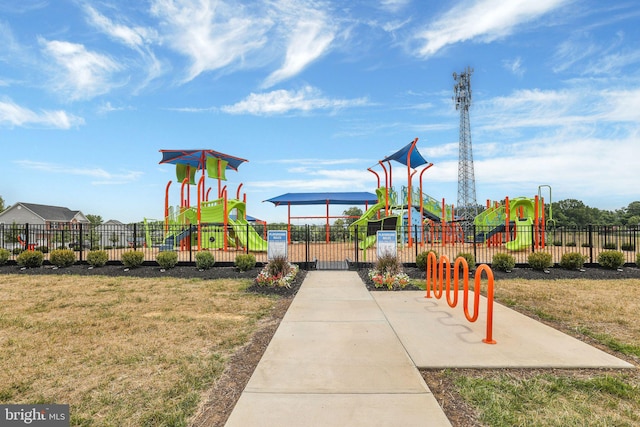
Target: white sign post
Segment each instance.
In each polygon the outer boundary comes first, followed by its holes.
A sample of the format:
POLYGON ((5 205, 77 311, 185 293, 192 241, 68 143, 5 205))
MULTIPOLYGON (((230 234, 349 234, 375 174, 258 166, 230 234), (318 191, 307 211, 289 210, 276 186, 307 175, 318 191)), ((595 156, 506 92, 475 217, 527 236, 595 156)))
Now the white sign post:
POLYGON ((390 256, 397 257, 397 235, 396 231, 377 231, 376 235, 377 241, 377 257, 390 256))
POLYGON ((268 230, 267 241, 268 244, 267 249, 267 256, 268 262, 275 258, 287 258, 287 242, 288 244, 287 231, 285 230, 268 230))

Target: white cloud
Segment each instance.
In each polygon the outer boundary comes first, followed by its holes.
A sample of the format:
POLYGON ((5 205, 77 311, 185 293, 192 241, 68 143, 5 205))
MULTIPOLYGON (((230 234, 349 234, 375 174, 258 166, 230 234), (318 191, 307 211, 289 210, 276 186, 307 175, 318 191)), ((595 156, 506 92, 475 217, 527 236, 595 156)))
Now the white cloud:
POLYGON ((162 35, 163 41, 175 51, 189 58, 191 63, 184 81, 191 81, 203 72, 221 69, 234 64, 241 64, 247 55, 260 49, 267 43, 266 33, 273 24, 270 19, 258 16, 251 16, 243 4, 227 4, 222 1, 214 2, 207 0, 155 0, 152 5, 151 12, 160 19, 164 31, 162 35))
POLYGON ((9 126, 27 127, 32 126, 48 128, 68 129, 72 127, 84 124, 84 119, 60 110, 43 110, 39 113, 32 110, 21 106, 8 99, 0 100, 0 124, 5 124, 9 126))
POLYGON ((533 21, 563 5, 568 0, 540 0, 536 1, 524 0, 513 0, 506 2, 502 0, 474 0, 460 3, 438 18, 424 30, 418 32, 415 36, 419 44, 416 54, 422 57, 430 57, 449 45, 470 40, 477 40, 485 43, 489 43, 513 33, 518 26, 533 21))
POLYGON ((284 1, 279 4, 281 12, 292 11, 297 12, 291 17, 287 17, 286 12, 282 16, 287 39, 287 45, 285 58, 283 66, 268 76, 264 83, 263 87, 270 87, 299 73, 311 63, 319 58, 329 49, 334 38, 336 29, 330 22, 330 18, 324 11, 307 7, 304 3, 284 1))
POLYGON ((505 69, 506 69, 515 75, 522 77, 526 70, 522 65, 522 60, 521 56, 511 60, 503 60, 502 62, 505 69))
POLYGON ((14 162, 25 169, 36 170, 49 173, 88 177, 94 179, 91 182, 92 185, 116 185, 129 184, 133 181, 137 180, 144 173, 137 171, 127 171, 120 173, 112 173, 100 168, 80 168, 67 165, 27 160, 20 160, 14 162))
POLYGON ((132 48, 138 48, 144 46, 150 40, 156 39, 157 35, 156 31, 148 28, 138 26, 132 27, 113 22, 112 20, 101 14, 96 9, 86 4, 84 8, 88 16, 90 23, 114 39, 132 48))
POLYGON ((121 23, 117 23, 105 16, 101 14, 91 6, 86 5, 85 9, 89 22, 99 30, 118 42, 123 44, 137 52, 141 57, 143 62, 142 67, 145 71, 146 76, 141 84, 141 88, 145 87, 153 80, 161 75, 164 71, 162 63, 157 59, 154 53, 151 49, 150 45, 158 40, 158 35, 156 29, 138 26, 128 26, 121 23))
POLYGON ((252 93, 245 99, 235 104, 222 107, 221 111, 231 114, 249 114, 260 115, 283 114, 293 111, 298 111, 307 112, 315 110, 337 110, 345 108, 367 105, 368 101, 364 98, 360 98, 348 100, 342 99, 332 99, 324 97, 319 90, 310 86, 306 86, 299 91, 278 90, 266 93, 252 93))
POLYGON ((74 100, 89 99, 109 92, 115 85, 112 80, 113 74, 120 70, 121 66, 109 57, 95 52, 88 51, 83 45, 62 41, 50 41, 40 38, 39 40, 44 52, 56 62, 57 66, 51 68, 54 75, 51 79, 50 85, 57 91, 74 100))
POLYGON ((406 7, 412 0, 380 0, 380 7, 384 10, 395 13, 406 7))

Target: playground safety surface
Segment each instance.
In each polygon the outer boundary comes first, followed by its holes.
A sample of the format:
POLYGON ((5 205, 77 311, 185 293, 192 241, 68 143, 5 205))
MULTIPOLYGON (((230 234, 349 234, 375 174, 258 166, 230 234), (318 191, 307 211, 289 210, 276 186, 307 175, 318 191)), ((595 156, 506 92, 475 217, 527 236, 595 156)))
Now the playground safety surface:
POLYGON ((307 276, 254 371, 227 422, 226 426, 290 426, 303 424, 310 426, 343 425, 415 425, 450 426, 449 421, 421 376, 418 368, 597 368, 630 369, 633 365, 500 305, 495 303, 493 338, 498 342, 494 345, 482 342, 486 332, 482 307, 477 323, 466 322, 460 302, 457 308, 451 309, 444 300, 426 299, 424 291, 388 292, 368 292, 356 272, 312 271, 307 276))

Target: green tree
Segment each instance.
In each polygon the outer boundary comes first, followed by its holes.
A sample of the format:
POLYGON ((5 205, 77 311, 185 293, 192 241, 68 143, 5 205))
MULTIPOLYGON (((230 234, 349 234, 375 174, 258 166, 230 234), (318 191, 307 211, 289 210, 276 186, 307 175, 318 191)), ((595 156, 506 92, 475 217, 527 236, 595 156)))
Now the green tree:
POLYGON ((5 209, 5 202, 1 195, 0 197, 0 212, 4 211, 5 209))
POLYGON ((103 223, 103 220, 101 216, 99 215, 87 214, 86 217, 90 222, 93 228, 94 227, 100 225, 103 223))
POLYGON ((363 215, 363 210, 357 207, 351 207, 344 211, 343 210, 343 215, 348 216, 349 216, 349 218, 345 218, 345 222, 347 226, 352 224, 352 223, 363 215))

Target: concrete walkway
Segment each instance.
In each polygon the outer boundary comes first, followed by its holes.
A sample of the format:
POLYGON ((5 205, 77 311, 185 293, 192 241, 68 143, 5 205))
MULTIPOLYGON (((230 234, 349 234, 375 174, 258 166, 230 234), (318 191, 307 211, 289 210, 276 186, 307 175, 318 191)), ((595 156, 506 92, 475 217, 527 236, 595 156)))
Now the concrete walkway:
POLYGON ((310 271, 254 372, 227 422, 227 427, 266 426, 433 426, 451 426, 419 373, 417 367, 594 367, 633 368, 630 364, 499 305, 495 304, 494 333, 495 345, 483 344, 485 325, 482 309, 477 323, 466 322, 460 302, 454 310, 443 301, 424 298, 424 292, 368 292, 356 272, 345 271, 310 271))

